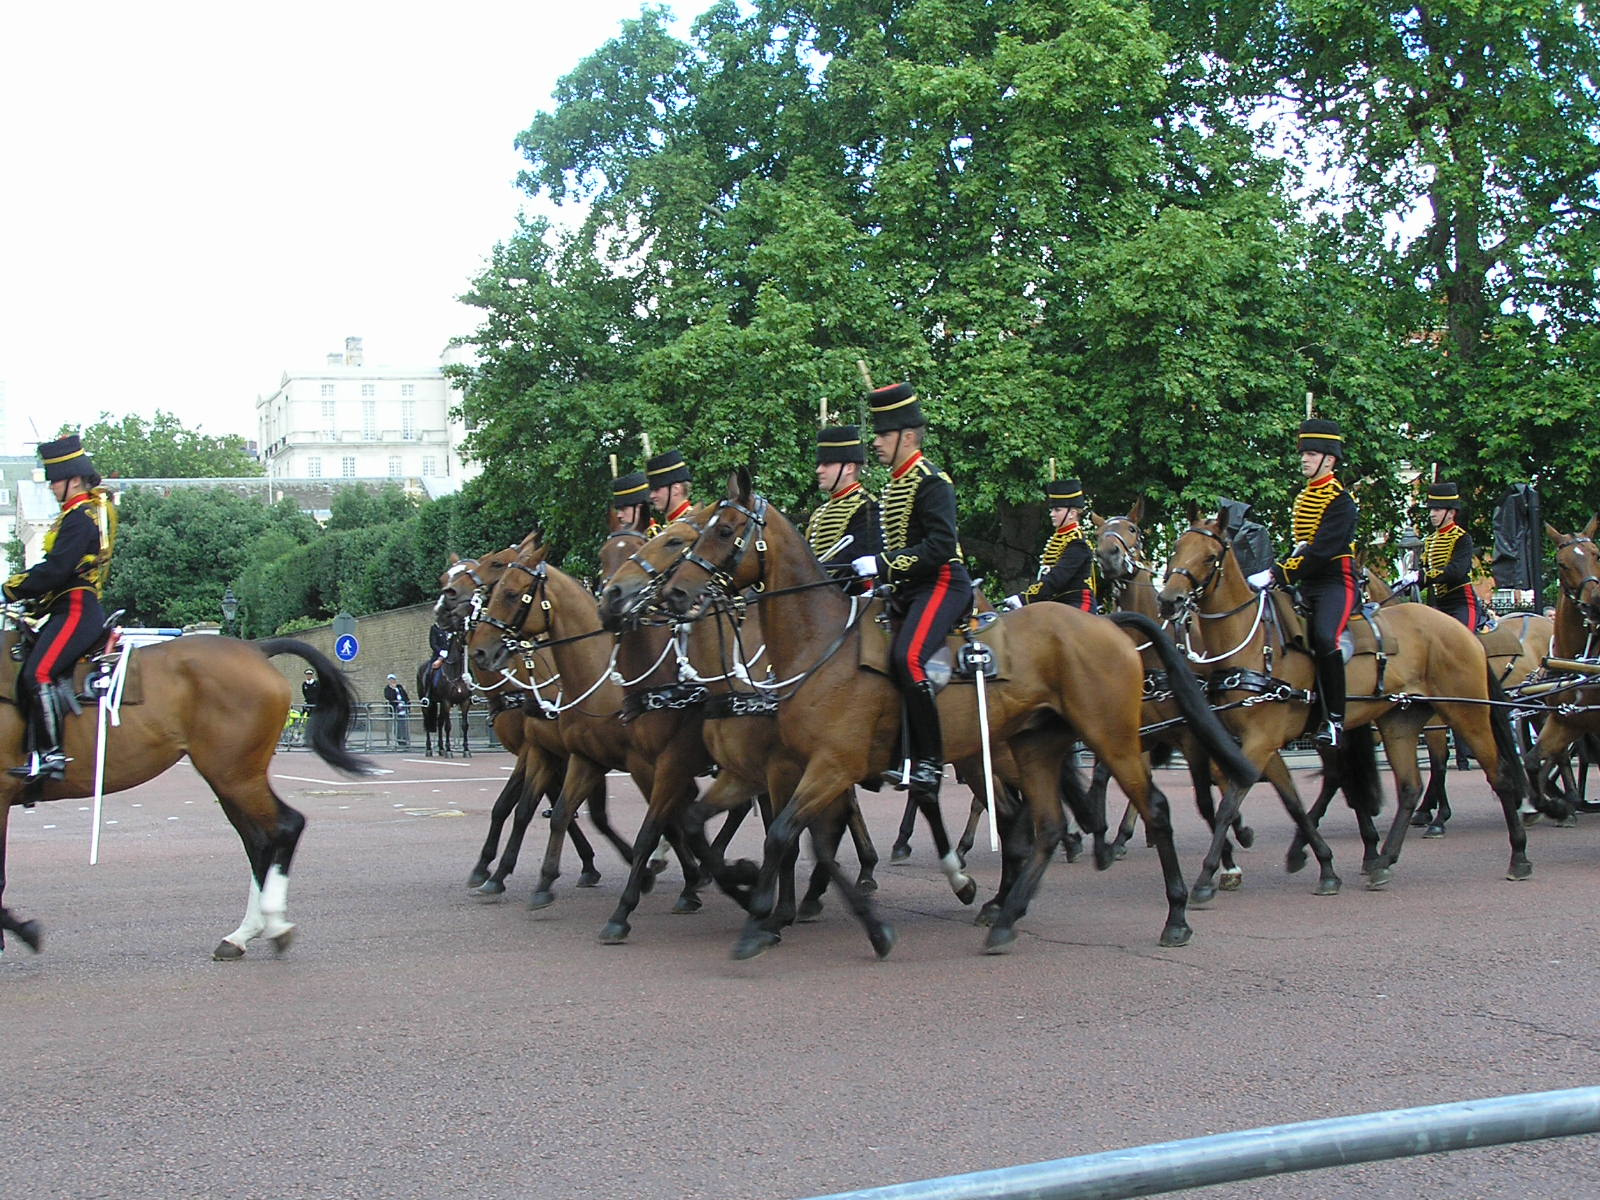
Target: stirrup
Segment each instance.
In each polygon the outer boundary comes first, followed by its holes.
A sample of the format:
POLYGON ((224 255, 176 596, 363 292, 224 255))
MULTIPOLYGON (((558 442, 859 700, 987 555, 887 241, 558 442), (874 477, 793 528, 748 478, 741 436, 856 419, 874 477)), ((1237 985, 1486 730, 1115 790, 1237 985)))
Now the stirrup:
POLYGON ((1315 743, 1319 746, 1331 749, 1340 747, 1344 740, 1344 730, 1342 722, 1334 719, 1327 719, 1318 730, 1314 738, 1315 743))
MULTIPOLYGON (((903 791, 907 789, 908 785, 906 781, 905 758, 899 758, 893 765, 882 772, 880 777, 883 782, 888 784, 895 790, 903 791)), ((912 774, 916 773, 913 765, 912 774)))
POLYGON ((13 777, 28 780, 44 779, 59 780, 65 777, 67 767, 73 760, 59 751, 54 751, 41 755, 36 752, 30 754, 27 763, 8 769, 7 774, 13 777))

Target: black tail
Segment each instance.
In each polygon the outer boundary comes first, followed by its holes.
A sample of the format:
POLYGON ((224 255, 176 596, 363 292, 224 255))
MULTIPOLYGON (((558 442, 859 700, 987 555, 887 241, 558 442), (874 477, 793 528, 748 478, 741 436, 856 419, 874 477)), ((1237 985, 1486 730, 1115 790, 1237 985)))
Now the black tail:
POLYGON ((371 761, 349 753, 344 746, 356 702, 356 695, 346 676, 331 661, 310 645, 294 639, 278 638, 254 643, 269 658, 286 652, 302 658, 316 670, 320 687, 317 702, 310 710, 306 726, 306 743, 317 755, 334 768, 349 774, 377 774, 378 768, 371 761))
POLYGON ((1377 763, 1375 727, 1369 724, 1343 730, 1334 769, 1338 772, 1336 782, 1344 794, 1351 809, 1375 819, 1380 814, 1382 803, 1382 786, 1377 763))
POLYGON ((1226 776, 1239 787, 1247 787, 1255 782, 1259 774, 1212 710, 1187 660, 1155 620, 1142 614, 1131 612, 1118 612, 1109 615, 1109 619, 1122 628, 1134 630, 1150 642, 1160 658, 1168 676, 1168 685, 1187 724, 1226 776))
POLYGON ((1496 783, 1498 787, 1509 789, 1520 805, 1530 794, 1529 782, 1522 763, 1522 754, 1510 718, 1510 710, 1503 705, 1510 703, 1510 698, 1497 677, 1492 665, 1488 670, 1488 699, 1496 702, 1489 709, 1493 735, 1500 760, 1496 783))

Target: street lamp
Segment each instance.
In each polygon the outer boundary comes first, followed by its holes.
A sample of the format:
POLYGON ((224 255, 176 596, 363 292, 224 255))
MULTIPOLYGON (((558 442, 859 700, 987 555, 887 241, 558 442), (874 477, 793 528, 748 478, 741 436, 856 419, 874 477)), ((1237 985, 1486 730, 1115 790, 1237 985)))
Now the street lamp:
POLYGON ((229 583, 221 600, 221 609, 224 622, 224 632, 231 632, 234 620, 238 613, 239 607, 239 601, 229 583))

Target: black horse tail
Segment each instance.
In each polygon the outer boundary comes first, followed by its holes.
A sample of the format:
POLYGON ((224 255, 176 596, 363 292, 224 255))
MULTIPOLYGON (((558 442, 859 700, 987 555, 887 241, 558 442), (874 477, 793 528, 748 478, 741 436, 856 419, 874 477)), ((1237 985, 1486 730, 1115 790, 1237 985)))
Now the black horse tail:
POLYGON ((1109 615, 1109 619, 1122 628, 1134 630, 1150 642, 1160 659, 1167 674, 1169 687, 1184 719, 1219 768, 1237 786, 1248 787, 1259 778, 1259 771, 1244 755, 1240 747, 1213 711, 1187 660, 1155 620, 1142 614, 1131 612, 1117 612, 1109 615))
POLYGON ((352 754, 343 747, 356 704, 356 694, 344 673, 314 647, 295 639, 277 638, 254 643, 269 658, 287 652, 303 659, 315 669, 320 687, 317 703, 311 708, 306 725, 306 744, 324 761, 336 769, 349 774, 377 774, 378 768, 371 761, 352 754))
POLYGON ((1382 803, 1382 785, 1377 763, 1377 740, 1374 726, 1369 724, 1343 730, 1336 756, 1337 785, 1342 790, 1351 809, 1374 819, 1380 814, 1382 803))
MULTIPOLYGON (((1496 783, 1498 787, 1509 790, 1520 804, 1532 794, 1537 797, 1543 789, 1531 789, 1529 779, 1523 766, 1522 755, 1510 717, 1509 706, 1511 699, 1500 682, 1494 667, 1490 666, 1487 673, 1488 698, 1492 703, 1490 707, 1490 720, 1497 751, 1500 760, 1496 783)), ((1561 817, 1570 815, 1562 812, 1561 817)))

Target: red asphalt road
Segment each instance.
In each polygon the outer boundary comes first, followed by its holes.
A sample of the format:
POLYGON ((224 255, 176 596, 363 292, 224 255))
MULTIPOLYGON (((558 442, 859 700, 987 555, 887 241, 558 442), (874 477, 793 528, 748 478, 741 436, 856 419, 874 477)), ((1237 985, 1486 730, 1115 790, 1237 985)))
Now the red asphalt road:
MULTIPOLYGON (((1452 773, 1457 815, 1444 841, 1411 840, 1388 891, 1364 891, 1350 814, 1337 809, 1327 823, 1346 888, 1339 898, 1312 897, 1313 874, 1282 873, 1289 824, 1264 788, 1246 803, 1258 846, 1244 855, 1245 888, 1191 914, 1196 939, 1182 950, 1156 946, 1164 905, 1154 853, 1141 847, 1107 874, 1056 861, 1009 957, 980 955, 982 932, 950 894, 921 828, 908 863, 887 863, 901 797, 864 797, 881 854, 879 901, 901 938, 883 963, 838 903, 753 963, 727 957, 743 915, 712 891, 698 915, 670 916, 677 866, 639 908, 627 947, 597 944, 624 877, 610 849, 600 850, 601 887, 578 891, 572 854, 551 909, 525 910, 544 840, 538 825, 502 903, 471 897, 463 886, 510 759, 500 752, 454 762, 384 759, 396 774, 350 783, 302 752, 277 758, 279 793, 309 816, 289 900, 300 934, 285 958, 257 948, 241 963, 211 963, 208 952, 242 915, 248 878, 240 845, 189 765, 107 802, 100 866, 88 868, 88 803, 70 800, 12 814, 7 903, 47 926, 44 955, 12 943, 0 967, 0 1093, 9 1122, 0 1197, 473 1197, 798 1197, 1290 1121, 1594 1083, 1600 1078, 1596 889, 1600 818, 1529 830, 1534 879, 1507 883, 1505 827, 1479 774, 1452 773)), ((1600 1195, 1600 1140, 1586 1137, 1274 1178, 1189 1195, 1244 1197, 1499 1197, 1600 1195)), ((1178 775, 1163 771, 1190 877, 1203 851, 1200 826, 1178 775)), ((612 780, 618 827, 634 829, 641 807, 632 786, 612 780)), ((999 874, 983 836, 971 865, 987 897, 999 874)), ((946 788, 947 817, 963 815, 967 793, 946 788)), ((735 848, 756 852, 752 821, 735 848)))

